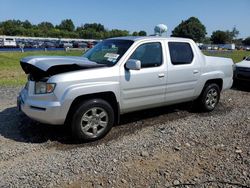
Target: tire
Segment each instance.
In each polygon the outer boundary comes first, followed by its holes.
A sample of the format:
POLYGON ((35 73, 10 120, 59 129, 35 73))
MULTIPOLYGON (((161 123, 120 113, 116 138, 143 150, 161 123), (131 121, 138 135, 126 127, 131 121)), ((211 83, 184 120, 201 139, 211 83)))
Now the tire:
POLYGON ((104 100, 100 99, 91 99, 83 102, 77 107, 76 106, 75 112, 72 117, 71 126, 73 136, 78 140, 87 142, 90 141, 94 141, 102 138, 109 132, 112 127, 114 123, 114 111, 110 104, 104 100))
POLYGON ((213 111, 217 105, 219 101, 220 97, 220 89, 218 85, 214 83, 210 83, 206 84, 199 98, 198 99, 197 104, 198 102, 198 106, 202 111, 207 112, 213 111))

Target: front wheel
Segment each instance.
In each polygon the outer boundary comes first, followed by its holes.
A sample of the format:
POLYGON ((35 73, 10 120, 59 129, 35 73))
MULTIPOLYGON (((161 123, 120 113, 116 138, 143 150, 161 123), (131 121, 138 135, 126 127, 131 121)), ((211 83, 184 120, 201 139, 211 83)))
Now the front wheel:
POLYGON ((201 95, 198 99, 198 102, 199 106, 202 110, 207 112, 212 111, 214 110, 218 103, 220 98, 220 89, 218 85, 214 83, 209 83, 211 84, 206 84, 203 91, 201 95))
POLYGON ((90 100, 84 101, 76 110, 73 116, 71 125, 73 134, 78 140, 87 141, 92 141, 97 140, 105 136, 109 131, 112 127, 114 123, 114 113, 113 109, 109 103, 104 100, 100 99, 92 99, 90 100))

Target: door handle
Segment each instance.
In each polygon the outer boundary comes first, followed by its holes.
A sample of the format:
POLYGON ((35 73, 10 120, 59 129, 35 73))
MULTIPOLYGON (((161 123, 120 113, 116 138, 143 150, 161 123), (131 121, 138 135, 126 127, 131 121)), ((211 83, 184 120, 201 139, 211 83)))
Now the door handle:
POLYGON ((162 78, 166 76, 164 75, 166 74, 162 73, 157 75, 159 76, 157 77, 162 78))
POLYGON ((194 70, 193 73, 194 74, 198 74, 200 72, 198 70, 194 70))

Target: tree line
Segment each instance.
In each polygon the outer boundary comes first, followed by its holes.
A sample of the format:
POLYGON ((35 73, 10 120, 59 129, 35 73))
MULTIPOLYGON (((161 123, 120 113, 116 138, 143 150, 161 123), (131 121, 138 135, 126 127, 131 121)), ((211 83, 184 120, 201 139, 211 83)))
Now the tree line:
MULTIPOLYGON (((60 25, 54 25, 49 22, 42 22, 36 25, 31 23, 27 20, 23 21, 17 20, 9 20, 0 22, 0 35, 17 36, 41 37, 67 38, 74 38, 95 39, 103 39, 113 37, 126 36, 130 35, 129 31, 125 30, 115 29, 109 30, 105 28, 103 24, 97 23, 87 23, 78 27, 76 27, 71 19, 66 19, 61 21, 60 25)), ((138 32, 136 31, 131 34, 137 36, 145 36, 148 34, 144 31, 140 31, 138 32)))
MULTIPOLYGON (((126 30, 115 29, 109 30, 99 23, 87 23, 83 25, 76 27, 71 19, 66 19, 61 21, 60 25, 54 25, 49 22, 42 22, 36 25, 33 24, 27 20, 23 21, 17 20, 9 20, 0 22, 0 35, 20 36, 41 37, 69 38, 99 39, 103 39, 112 37, 127 36, 131 35, 136 36, 145 36, 148 34, 144 31, 136 31, 131 34, 126 30)), ((183 21, 177 26, 173 29, 171 36, 176 37, 183 37, 192 39, 196 42, 204 43, 209 44, 219 44, 234 43, 238 45, 250 45, 250 36, 243 40, 238 38, 239 32, 236 27, 233 27, 231 31, 227 30, 225 31, 217 30, 212 33, 211 37, 207 37, 206 27, 201 22, 198 18, 194 17, 190 17, 189 19, 183 21)))

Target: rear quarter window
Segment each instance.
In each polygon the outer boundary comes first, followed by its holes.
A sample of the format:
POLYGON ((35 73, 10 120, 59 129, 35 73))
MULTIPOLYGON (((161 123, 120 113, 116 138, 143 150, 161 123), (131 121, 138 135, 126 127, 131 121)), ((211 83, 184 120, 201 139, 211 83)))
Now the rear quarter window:
POLYGON ((173 65, 177 65, 190 64, 192 63, 194 56, 193 51, 189 43, 181 42, 169 42, 168 45, 169 45, 169 49, 171 61, 173 65))

